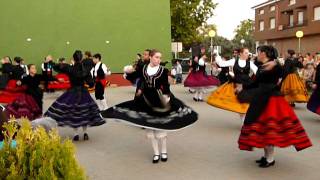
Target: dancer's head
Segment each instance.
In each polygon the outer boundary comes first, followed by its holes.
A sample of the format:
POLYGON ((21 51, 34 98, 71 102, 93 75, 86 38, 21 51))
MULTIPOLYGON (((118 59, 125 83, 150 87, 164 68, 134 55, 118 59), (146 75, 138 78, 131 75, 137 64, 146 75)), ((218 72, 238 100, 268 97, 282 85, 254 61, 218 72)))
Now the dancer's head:
POLYGON ((6 56, 2 58, 1 61, 2 64, 7 64, 8 63, 12 64, 12 61, 10 57, 8 56, 6 56))
POLYGON ((61 65, 62 64, 66 63, 66 59, 63 57, 62 57, 58 59, 58 61, 61 65))
POLYGON ((293 57, 295 55, 295 51, 291 49, 287 49, 289 50, 287 52, 290 57, 293 57))
POLYGON ((93 55, 93 62, 96 64, 101 61, 101 57, 102 59, 101 54, 97 53, 98 54, 93 55))
POLYGON ((22 64, 23 63, 23 59, 20 57, 15 57, 14 60, 17 64, 22 64))
POLYGON ((248 60, 249 58, 249 53, 250 53, 248 48, 241 48, 240 51, 240 59, 244 60, 248 60))
POLYGON ((80 50, 76 50, 73 55, 73 59, 75 63, 77 63, 81 61, 83 56, 82 52, 80 50))
POLYGON ((153 49, 152 51, 151 49, 150 56, 150 65, 152 66, 156 66, 160 65, 162 55, 161 52, 155 49, 153 49))
POLYGON ((150 55, 152 50, 148 49, 146 49, 145 51, 144 49, 143 56, 143 60, 145 61, 149 61, 150 59, 150 55))
POLYGON ((277 49, 272 46, 264 45, 259 47, 258 48, 258 61, 264 63, 270 61, 272 61, 278 58, 278 53, 277 49))
POLYGON ((34 64, 29 64, 28 67, 29 72, 31 76, 35 75, 37 72, 36 65, 34 64))

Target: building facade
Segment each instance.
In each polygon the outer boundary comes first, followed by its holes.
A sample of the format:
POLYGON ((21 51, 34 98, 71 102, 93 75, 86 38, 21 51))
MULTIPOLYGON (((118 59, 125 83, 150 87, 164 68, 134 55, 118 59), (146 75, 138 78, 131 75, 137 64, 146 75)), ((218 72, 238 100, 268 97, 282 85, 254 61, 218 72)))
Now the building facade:
POLYGON ((297 52, 299 52, 299 40, 296 36, 296 31, 303 31, 305 35, 301 38, 300 49, 300 53, 306 53, 308 52, 314 54, 320 52, 320 0, 270 0, 266 2, 253 7, 255 11, 255 27, 254 38, 255 36, 257 46, 267 44, 275 46, 279 51, 280 55, 285 56, 287 49, 293 49, 297 52))

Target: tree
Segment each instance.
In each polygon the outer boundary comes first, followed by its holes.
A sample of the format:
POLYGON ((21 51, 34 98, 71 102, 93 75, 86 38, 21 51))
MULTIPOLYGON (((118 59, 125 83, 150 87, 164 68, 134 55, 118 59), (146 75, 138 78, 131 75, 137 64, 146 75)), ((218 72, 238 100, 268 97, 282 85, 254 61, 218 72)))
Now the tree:
POLYGON ((240 25, 238 25, 234 32, 236 33, 236 34, 233 40, 232 40, 235 45, 235 46, 240 47, 242 46, 241 41, 242 38, 243 40, 244 38, 245 42, 243 45, 244 47, 248 47, 251 52, 255 52, 255 41, 253 36, 254 28, 254 21, 250 19, 246 19, 248 20, 241 21, 240 25))
MULTIPOLYGON (((221 46, 222 52, 221 51, 221 56, 226 57, 232 57, 233 50, 235 45, 229 40, 221 36, 217 36, 213 38, 213 45, 216 46, 221 46)), ((210 37, 206 37, 204 41, 203 42, 203 46, 207 49, 209 49, 211 44, 210 39, 210 37)))
POLYGON ((217 26, 213 24, 204 24, 204 25, 198 28, 197 29, 197 38, 198 42, 203 42, 207 37, 208 39, 209 33, 210 30, 214 30, 217 34, 217 26))
POLYGON ((202 26, 206 24, 206 22, 213 14, 214 9, 215 9, 217 4, 210 0, 170 0, 171 8, 171 23, 172 39, 177 42, 182 42, 185 47, 189 47, 194 41, 198 41, 198 34, 197 29, 202 26))

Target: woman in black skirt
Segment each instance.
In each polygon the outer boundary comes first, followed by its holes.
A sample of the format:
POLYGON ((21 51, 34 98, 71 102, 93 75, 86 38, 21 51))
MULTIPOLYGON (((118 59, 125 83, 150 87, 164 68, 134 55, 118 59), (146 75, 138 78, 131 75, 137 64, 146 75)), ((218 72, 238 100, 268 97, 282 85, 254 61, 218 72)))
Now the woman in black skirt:
MULTIPOLYGON (((112 118, 119 119, 123 122, 128 123, 135 126, 142 127, 147 129, 147 136, 151 139, 153 150, 154 150, 153 163, 158 163, 160 159, 164 162, 168 160, 166 144, 167 131, 175 131, 186 127, 192 124, 197 120, 198 116, 192 109, 179 100, 174 97, 170 90, 170 86, 168 80, 169 70, 160 65, 162 54, 156 50, 152 50, 150 54, 151 58, 150 63, 145 65, 138 74, 141 74, 140 81, 134 100, 128 101, 117 105, 102 112, 101 115, 106 118, 112 118), (159 149, 161 144, 161 155, 159 149)), ((129 74, 134 72, 125 72, 129 74)))
POLYGON ((71 84, 71 88, 59 97, 52 105, 45 114, 46 115, 57 121, 59 126, 63 126, 67 125, 75 129, 75 134, 73 140, 78 141, 79 139, 78 128, 83 127, 84 139, 88 141, 89 137, 86 131, 88 126, 98 126, 104 124, 106 120, 103 120, 99 114, 99 109, 97 105, 91 97, 88 91, 84 86, 84 83, 91 84, 93 85, 93 81, 88 70, 84 66, 81 62, 82 58, 82 52, 78 50, 73 54, 74 65, 64 64, 54 65, 55 70, 66 74, 69 76, 71 84))

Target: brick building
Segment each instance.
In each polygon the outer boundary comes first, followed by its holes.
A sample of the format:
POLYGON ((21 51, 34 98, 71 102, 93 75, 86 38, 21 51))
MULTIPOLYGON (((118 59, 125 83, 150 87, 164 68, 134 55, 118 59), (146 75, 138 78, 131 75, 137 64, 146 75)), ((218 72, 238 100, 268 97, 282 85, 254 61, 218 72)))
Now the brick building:
POLYGON ((320 0, 269 0, 252 8, 255 10, 255 29, 254 36, 256 40, 256 45, 269 44, 276 47, 281 55, 285 55, 288 48, 289 49, 293 49, 298 52, 299 43, 295 33, 300 30, 304 32, 304 36, 301 40, 301 53, 305 53, 309 52, 313 54, 319 52, 320 52, 320 0))

